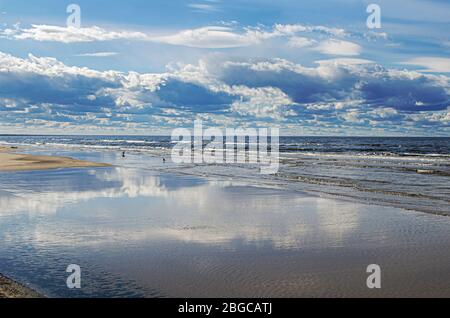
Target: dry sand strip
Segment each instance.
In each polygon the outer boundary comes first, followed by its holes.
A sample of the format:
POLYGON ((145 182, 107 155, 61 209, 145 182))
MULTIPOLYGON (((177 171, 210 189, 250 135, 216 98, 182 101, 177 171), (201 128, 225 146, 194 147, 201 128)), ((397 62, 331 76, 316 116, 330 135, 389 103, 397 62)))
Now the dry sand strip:
POLYGON ((43 296, 36 292, 24 286, 1 275, 0 276, 0 298, 43 298, 43 296))
POLYGON ((12 153, 18 149, 10 147, 4 147, 0 146, 0 171, 17 171, 38 170, 42 170, 64 168, 72 168, 95 167, 106 167, 111 165, 100 163, 96 163, 78 160, 66 157, 40 156, 12 153))

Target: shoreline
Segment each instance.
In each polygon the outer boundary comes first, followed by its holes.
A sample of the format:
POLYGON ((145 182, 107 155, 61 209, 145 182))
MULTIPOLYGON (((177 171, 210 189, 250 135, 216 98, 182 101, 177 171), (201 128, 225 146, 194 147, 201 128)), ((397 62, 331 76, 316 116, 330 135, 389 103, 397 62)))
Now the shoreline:
POLYGON ((66 168, 77 168, 100 167, 107 167, 112 166, 109 164, 92 162, 79 160, 67 157, 49 156, 39 156, 27 154, 20 154, 15 152, 19 149, 15 147, 10 147, 0 146, 0 171, 23 171, 42 170, 66 168))
POLYGON ((0 274, 0 298, 8 299, 15 298, 44 298, 44 296, 33 290, 19 283, 0 274))

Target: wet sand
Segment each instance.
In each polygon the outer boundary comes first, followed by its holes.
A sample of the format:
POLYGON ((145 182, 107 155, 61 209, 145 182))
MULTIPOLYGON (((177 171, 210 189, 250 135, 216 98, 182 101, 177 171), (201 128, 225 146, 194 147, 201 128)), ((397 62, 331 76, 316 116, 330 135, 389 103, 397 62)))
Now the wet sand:
POLYGON ((67 169, 0 174, 0 272, 37 287, 50 297, 298 297, 450 297, 450 218, 406 210, 314 197, 297 192, 257 187, 231 182, 211 182, 201 178, 154 173, 146 170, 113 167, 98 169, 67 169), (83 271, 83 289, 70 291, 65 284, 68 264, 79 264, 83 271), (368 264, 378 264, 382 270, 382 290, 369 290, 366 285, 368 264))
POLYGON ((109 166, 108 164, 89 162, 66 157, 46 156, 38 156, 26 154, 20 154, 12 152, 17 150, 16 148, 0 146, 0 171, 18 171, 41 170, 64 168, 72 168, 95 167, 102 167, 109 166))
MULTIPOLYGON (((0 273, 39 288, 48 297, 351 297, 450 297, 450 218, 397 208, 322 198, 299 192, 252 185, 244 181, 216 180, 156 172, 149 169, 120 167, 123 158, 104 157, 104 152, 75 153, 65 152, 65 156, 94 161, 106 161, 115 166, 98 169, 61 169, 0 173, 0 273), (83 289, 70 291, 65 284, 68 264, 79 264, 83 270, 83 289), (382 290, 371 290, 366 287, 366 267, 376 263, 382 268, 382 290)), ((22 296, 21 291, 11 292, 12 282, 3 279, 0 284, 0 293, 3 297, 22 296)), ((127 161, 132 167, 149 164, 148 157, 129 154, 127 161)))
POLYGON ((5 277, 0 274, 0 298, 42 298, 42 296, 36 292, 12 280, 5 277))
MULTIPOLYGON (((105 164, 83 161, 65 157, 41 156, 37 156, 25 154, 18 154, 13 152, 19 150, 15 147, 10 147, 0 146, 0 171, 17 171, 40 170, 63 168, 94 167, 99 167, 110 166, 105 164)), ((10 279, 5 277, 0 274, 0 298, 38 298, 42 296, 36 292, 10 279)))

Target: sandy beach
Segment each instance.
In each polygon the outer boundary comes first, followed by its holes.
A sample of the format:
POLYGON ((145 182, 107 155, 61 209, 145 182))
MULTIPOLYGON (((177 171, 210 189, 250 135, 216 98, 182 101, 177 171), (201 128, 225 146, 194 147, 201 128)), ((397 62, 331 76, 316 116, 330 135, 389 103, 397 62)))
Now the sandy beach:
POLYGON ((19 150, 17 148, 0 146, 0 171, 16 171, 39 170, 66 168, 100 167, 108 166, 107 164, 84 161, 66 157, 46 156, 38 156, 26 154, 22 154, 14 153, 19 150))

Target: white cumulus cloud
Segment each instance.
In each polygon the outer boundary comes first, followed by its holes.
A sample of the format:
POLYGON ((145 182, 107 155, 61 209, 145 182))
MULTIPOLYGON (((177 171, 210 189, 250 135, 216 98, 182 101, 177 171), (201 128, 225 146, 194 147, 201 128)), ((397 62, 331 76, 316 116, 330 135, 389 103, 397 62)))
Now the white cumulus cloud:
POLYGON ((409 65, 420 66, 426 68, 424 69, 419 71, 424 72, 439 72, 446 73, 450 72, 450 58, 434 57, 416 57, 418 58, 413 58, 406 61, 402 62, 402 64, 409 65))
POLYGON ((352 42, 341 40, 333 39, 329 39, 331 40, 326 40, 322 42, 318 45, 316 49, 320 52, 324 54, 331 55, 354 56, 360 55, 362 48, 360 45, 352 42))

